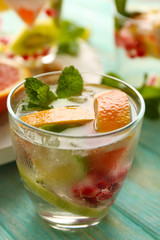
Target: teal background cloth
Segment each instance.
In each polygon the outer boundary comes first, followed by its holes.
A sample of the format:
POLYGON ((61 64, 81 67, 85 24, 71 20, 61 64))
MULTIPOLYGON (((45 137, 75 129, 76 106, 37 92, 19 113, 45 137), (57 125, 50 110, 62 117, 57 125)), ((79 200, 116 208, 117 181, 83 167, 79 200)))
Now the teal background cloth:
MULTIPOLYGON (((99 225, 85 230, 74 233, 63 232, 50 228, 38 215, 35 211, 33 205, 23 187, 15 162, 0 166, 0 240, 61 240, 65 239, 76 240, 151 240, 160 240, 160 149, 159 145, 160 139, 160 120, 152 121, 144 119, 140 140, 136 152, 132 168, 116 201, 110 209, 108 214, 99 225)), ((114 69, 116 60, 114 52, 113 33, 113 15, 114 7, 112 1, 102 0, 65 0, 62 15, 66 19, 70 19, 82 25, 92 28, 92 35, 89 41, 92 46, 96 47, 103 65, 105 71, 114 69)))

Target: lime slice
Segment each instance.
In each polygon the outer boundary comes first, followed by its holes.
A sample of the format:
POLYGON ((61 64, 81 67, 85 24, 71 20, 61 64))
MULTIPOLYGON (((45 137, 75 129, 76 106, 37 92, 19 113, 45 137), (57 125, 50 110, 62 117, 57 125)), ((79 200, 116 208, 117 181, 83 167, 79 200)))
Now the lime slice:
POLYGON ((32 191, 39 196, 45 201, 55 206, 71 213, 83 216, 94 217, 103 217, 108 209, 109 208, 104 207, 94 208, 80 205, 76 203, 72 202, 69 201, 63 198, 62 198, 54 193, 49 191, 29 177, 28 177, 27 173, 26 173, 18 166, 19 171, 22 178, 29 188, 32 191))

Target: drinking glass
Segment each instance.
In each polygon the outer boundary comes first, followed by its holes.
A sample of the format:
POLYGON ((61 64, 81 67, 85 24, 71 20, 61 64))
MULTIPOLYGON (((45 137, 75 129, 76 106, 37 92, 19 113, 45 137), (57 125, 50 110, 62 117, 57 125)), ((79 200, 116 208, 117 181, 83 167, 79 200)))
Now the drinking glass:
MULTIPOLYGON (((16 162, 24 185, 34 205, 36 210, 41 217, 46 222, 52 227, 58 229, 71 231, 97 225, 106 215, 109 208, 114 202, 132 164, 141 128, 145 107, 143 99, 136 89, 120 80, 111 77, 93 73, 82 72, 81 74, 85 84, 95 85, 96 84, 101 84, 102 78, 109 87, 114 87, 122 90, 128 94, 130 103, 131 118, 131 122, 122 128, 106 133, 89 134, 89 128, 84 134, 70 134, 49 132, 29 125, 22 121, 16 111, 18 103, 25 97, 24 82, 16 86, 10 93, 8 99, 8 106, 10 126, 13 146, 16 154, 16 162)), ((45 83, 52 85, 56 84, 61 72, 51 72, 35 76, 45 83)), ((88 94, 92 94, 91 90, 88 94)))
POLYGON ((133 1, 129 2, 127 11, 129 12, 128 16, 121 15, 121 14, 115 11, 114 19, 115 21, 114 28, 117 59, 117 66, 118 72, 121 78, 131 84, 135 87, 140 87, 146 78, 153 83, 154 81, 160 73, 160 5, 159 1, 153 0, 155 1, 133 1))

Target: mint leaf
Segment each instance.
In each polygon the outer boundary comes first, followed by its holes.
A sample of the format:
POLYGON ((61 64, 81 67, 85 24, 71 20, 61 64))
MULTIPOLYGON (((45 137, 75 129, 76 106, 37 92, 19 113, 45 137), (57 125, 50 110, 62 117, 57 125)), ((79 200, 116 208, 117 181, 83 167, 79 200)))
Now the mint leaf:
POLYGON ((65 41, 67 42, 63 42, 59 44, 58 53, 58 54, 62 54, 64 53, 72 55, 78 55, 79 51, 79 45, 77 41, 65 41))
POLYGON ((126 9, 126 6, 127 0, 115 0, 115 2, 116 8, 119 13, 123 15, 127 15, 126 12, 125 7, 126 9))
POLYGON ((145 102, 146 107, 145 116, 153 120, 159 119, 160 117, 160 100, 157 101, 157 99, 146 99, 145 102))
POLYGON ((82 39, 85 32, 85 28, 81 27, 80 27, 74 23, 65 20, 61 22, 60 33, 59 37, 58 54, 66 53, 72 55, 77 55, 79 52, 79 43, 78 41, 81 37, 82 39))
POLYGON ((61 74, 58 80, 58 86, 56 91, 58 98, 66 98, 77 95, 81 93, 83 89, 83 81, 82 77, 77 69, 76 69, 72 66, 64 68, 64 69, 61 74))
POLYGON ((40 80, 36 78, 32 77, 30 78, 26 78, 25 85, 24 83, 26 93, 27 95, 27 100, 26 98, 27 106, 26 104, 22 106, 22 110, 26 110, 25 111, 32 109, 49 109, 53 107, 49 106, 49 104, 53 101, 57 99, 56 97, 50 89, 49 85, 45 84, 40 80))

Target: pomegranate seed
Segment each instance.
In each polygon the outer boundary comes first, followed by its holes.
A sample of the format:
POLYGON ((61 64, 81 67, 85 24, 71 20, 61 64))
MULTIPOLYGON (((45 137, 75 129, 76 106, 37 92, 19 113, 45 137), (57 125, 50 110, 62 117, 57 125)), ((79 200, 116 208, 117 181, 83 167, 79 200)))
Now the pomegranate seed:
POLYGON ((140 46, 142 47, 137 48, 137 55, 140 57, 144 57, 146 52, 144 48, 145 47, 140 46))
POLYGON ((112 199, 113 193, 107 190, 103 190, 105 191, 100 191, 102 192, 98 193, 96 197, 97 201, 100 201, 109 200, 111 197, 112 199))
POLYGON ((93 186, 88 186, 90 185, 86 186, 88 185, 84 186, 80 189, 80 196, 87 198, 85 197, 90 198, 94 197, 97 193, 97 188, 93 186))
POLYGON ((50 49, 49 48, 45 48, 42 53, 42 56, 46 56, 49 52, 50 49))
POLYGON ((24 55, 21 57, 25 60, 28 60, 29 58, 29 56, 28 55, 24 55))
POLYGON ((58 11, 54 9, 50 8, 49 8, 45 10, 46 14, 50 17, 56 17, 58 13, 58 11))
POLYGON ((36 52, 33 56, 34 59, 37 59, 40 55, 37 53, 36 52))
POLYGON ((108 187, 108 183, 103 181, 103 180, 97 183, 97 187, 100 189, 106 189, 108 187))

